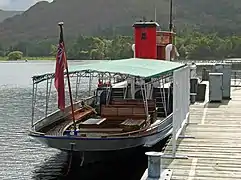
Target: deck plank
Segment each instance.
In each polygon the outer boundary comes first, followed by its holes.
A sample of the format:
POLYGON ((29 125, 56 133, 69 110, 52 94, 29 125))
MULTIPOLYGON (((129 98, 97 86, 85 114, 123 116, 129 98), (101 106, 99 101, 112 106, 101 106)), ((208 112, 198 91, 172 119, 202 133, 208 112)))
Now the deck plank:
MULTIPOLYGON (((162 162, 163 168, 173 170, 172 180, 215 180, 226 180, 235 179, 233 180, 241 179, 241 88, 232 89, 231 94, 232 100, 228 101, 223 101, 222 103, 210 104, 203 106, 203 104, 190 105, 190 123, 186 128, 184 135, 193 138, 183 138, 178 139, 178 145, 176 155, 188 156, 188 159, 163 159, 162 162)), ((169 156, 172 152, 172 144, 170 140, 163 153, 169 156)))

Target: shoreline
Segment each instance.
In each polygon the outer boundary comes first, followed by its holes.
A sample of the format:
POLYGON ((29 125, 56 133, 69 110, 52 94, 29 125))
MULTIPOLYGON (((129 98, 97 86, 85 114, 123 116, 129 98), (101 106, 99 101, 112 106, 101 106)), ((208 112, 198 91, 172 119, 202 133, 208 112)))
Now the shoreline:
POLYGON ((56 60, 56 58, 54 57, 23 57, 22 59, 18 60, 8 60, 8 57, 0 57, 0 62, 4 62, 2 61, 9 62, 13 62, 28 61, 44 61, 49 60, 47 61, 56 60))
MULTIPOLYGON (((12 64, 25 63, 55 63, 56 61, 56 59, 46 58, 42 58, 44 59, 30 59, 30 60, 28 59, 14 60, 0 59, 0 64, 7 63, 11 64, 12 62, 12 64)), ((90 62, 97 62, 101 60, 68 60, 68 63, 72 64, 73 63, 90 62)))
MULTIPOLYGON (((8 60, 8 57, 1 57, 0 55, 0 63, 3 62, 15 63, 20 62, 27 62, 44 61, 42 62, 49 61, 56 61, 56 58, 52 56, 50 57, 23 57, 22 59, 18 60, 8 60)), ((181 59, 175 60, 175 62, 181 61, 182 62, 211 62, 222 61, 222 60, 218 60, 218 58, 206 59, 200 59, 196 60, 190 59, 183 59, 185 58, 181 59)), ((87 59, 77 59, 75 60, 67 60, 70 61, 92 61, 92 62, 96 61, 100 61, 101 60, 87 59)), ((238 58, 225 58, 224 60, 237 61, 237 62, 241 61, 241 58, 237 57, 238 58)), ((116 60, 118 59, 114 59, 112 60, 116 60)), ((107 58, 106 60, 108 61, 107 58)), ((102 60, 104 60, 103 58, 102 60)))

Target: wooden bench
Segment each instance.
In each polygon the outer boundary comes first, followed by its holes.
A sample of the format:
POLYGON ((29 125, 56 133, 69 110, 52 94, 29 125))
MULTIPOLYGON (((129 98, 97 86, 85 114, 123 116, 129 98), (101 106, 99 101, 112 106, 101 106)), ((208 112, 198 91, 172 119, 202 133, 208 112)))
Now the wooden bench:
POLYGON ((81 124, 88 125, 92 125, 92 124, 96 125, 100 125, 102 123, 107 119, 105 118, 99 119, 93 118, 89 118, 91 119, 87 119, 86 121, 79 123, 81 124))
MULTIPOLYGON (((145 107, 144 104, 143 100, 131 99, 126 99, 122 100, 113 100, 109 103, 113 106, 116 107, 125 107, 129 108, 134 107, 140 107, 144 108, 145 107)), ((155 121, 157 117, 157 112, 156 101, 155 99, 153 100, 147 100, 148 106, 148 114, 150 114, 151 118, 150 116, 151 122, 154 122, 155 121)))
POLYGON ((144 125, 145 121, 144 119, 140 120, 126 119, 125 121, 120 124, 120 126, 136 126, 140 127, 140 126, 144 125))
POLYGON ((123 132, 123 129, 119 128, 90 128, 84 129, 86 128, 81 128, 79 129, 81 133, 91 133, 91 132, 95 133, 93 132, 98 133, 108 133, 112 132, 115 133, 119 132, 123 132))
MULTIPOLYGON (((95 112, 91 109, 86 110, 86 109, 81 108, 74 111, 74 117, 76 121, 80 121, 81 120, 85 117, 94 113, 95 112)), ((72 113, 70 113, 67 118, 72 120, 73 118, 72 113)))
MULTIPOLYGON (((132 106, 140 107, 144 107, 144 102, 141 100, 130 99, 127 99, 123 100, 113 100, 109 103, 113 106, 118 107, 126 106, 127 107, 134 107, 132 106)), ((156 111, 156 101, 154 100, 147 100, 148 106, 148 111, 151 112, 156 111)))
MULTIPOLYGON (((139 105, 144 104, 143 100, 129 99, 125 99, 121 100, 112 100, 110 103, 110 104, 115 105, 124 105, 122 104, 129 105, 139 105)), ((148 105, 153 106, 157 103, 156 102, 155 100, 147 100, 148 105)))
POLYGON ((94 111, 90 109, 91 110, 87 110, 78 114, 75 115, 75 119, 77 120, 81 120, 85 117, 89 115, 94 114, 94 111))
POLYGON ((143 107, 134 107, 136 106, 130 107, 124 107, 126 106, 117 107, 110 105, 102 105, 101 110, 101 117, 106 118, 109 120, 118 120, 123 119, 123 120, 128 118, 137 119, 145 119, 146 117, 145 108, 143 107))
POLYGON ((120 127, 125 131, 133 131, 138 130, 145 124, 145 120, 144 119, 136 120, 130 119, 126 119, 125 121, 120 124, 120 127))
POLYGON ((96 127, 97 128, 106 121, 106 118, 97 118, 99 119, 95 118, 90 118, 84 121, 79 123, 79 127, 82 128, 89 128, 93 127, 92 128, 96 127))

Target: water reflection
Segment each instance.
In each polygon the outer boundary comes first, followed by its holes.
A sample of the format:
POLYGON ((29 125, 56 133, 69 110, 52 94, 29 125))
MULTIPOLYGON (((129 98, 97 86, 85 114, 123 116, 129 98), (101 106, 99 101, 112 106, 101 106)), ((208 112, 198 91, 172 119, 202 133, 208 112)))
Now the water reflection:
POLYGON ((35 167, 34 176, 33 176, 35 180, 44 179, 75 179, 77 178, 83 180, 112 179, 121 180, 125 179, 132 180, 139 180, 143 174, 143 173, 147 167, 147 157, 145 154, 146 151, 162 151, 163 147, 167 140, 167 138, 162 141, 152 148, 139 148, 133 151, 129 152, 121 153, 113 156, 113 158, 105 162, 90 163, 85 165, 81 167, 80 164, 81 160, 80 156, 76 155, 73 157, 71 166, 69 166, 69 157, 67 153, 62 152, 58 153, 50 158, 39 166, 35 167))
POLYGON ((80 158, 76 154, 74 157, 71 165, 69 169, 68 154, 63 152, 58 153, 47 160, 39 166, 36 166, 34 172, 33 179, 37 180, 42 179, 48 180, 51 179, 76 179, 77 176, 78 179, 85 180, 109 179, 124 180, 122 179, 135 180, 140 179, 140 178, 146 167, 147 163, 147 158, 144 154, 144 149, 140 149, 132 153, 126 156, 127 157, 121 156, 117 156, 113 157, 113 159, 106 162, 100 162, 87 164, 81 167, 80 164, 80 158))

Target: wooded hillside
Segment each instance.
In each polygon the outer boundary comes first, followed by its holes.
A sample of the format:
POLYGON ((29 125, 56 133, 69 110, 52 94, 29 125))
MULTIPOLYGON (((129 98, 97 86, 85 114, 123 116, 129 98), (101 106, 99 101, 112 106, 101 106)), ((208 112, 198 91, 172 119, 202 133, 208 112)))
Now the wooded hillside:
MULTIPOLYGON (((40 2, 22 14, 6 20, 0 24, 0 40, 15 42, 20 40, 37 39, 47 39, 56 38, 58 34, 57 24, 60 20, 65 22, 65 35, 74 37, 80 34, 87 35, 106 35, 110 36, 114 34, 132 35, 132 29, 131 25, 136 21, 144 17, 148 20, 154 19, 154 9, 156 6, 157 12, 157 19, 162 29, 168 29, 169 9, 169 0, 154 0, 150 1, 142 0, 73 0, 56 0, 52 3, 44 2, 40 2)), ((217 32, 223 35, 229 35, 235 33, 240 35, 241 23, 241 0, 201 0, 190 0, 180 1, 174 0, 174 20, 175 26, 178 31, 182 31, 186 29, 197 30, 203 32, 217 32)))
POLYGON ((0 10, 0 22, 4 21, 6 19, 14 16, 23 13, 20 11, 6 11, 0 10))

